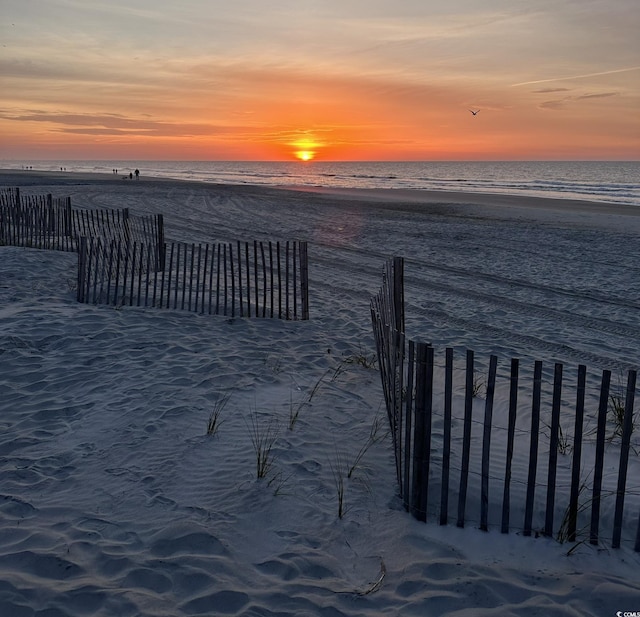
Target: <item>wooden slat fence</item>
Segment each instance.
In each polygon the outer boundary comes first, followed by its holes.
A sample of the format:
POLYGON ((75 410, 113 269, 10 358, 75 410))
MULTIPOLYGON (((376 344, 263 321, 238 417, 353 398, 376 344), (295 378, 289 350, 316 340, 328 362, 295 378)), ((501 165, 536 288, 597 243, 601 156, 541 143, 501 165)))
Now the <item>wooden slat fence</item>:
POLYGON ((170 243, 163 246, 163 254, 167 256, 164 269, 153 267, 158 254, 156 245, 136 242, 128 243, 121 239, 107 240, 91 237, 81 239, 79 254, 78 281, 78 302, 165 308, 236 317, 263 317, 298 320, 309 320, 308 275, 308 254, 306 242, 246 242, 207 244, 170 243))
POLYGON ((13 191, 3 191, 0 195, 0 244, 14 246, 21 246, 42 249, 69 251, 74 251, 76 247, 73 231, 71 202, 69 198, 54 198, 50 195, 42 196, 20 196, 19 189, 13 191))
POLYGON ((371 301, 371 312, 384 394, 391 428, 400 493, 405 507, 418 521, 438 520, 441 525, 455 521, 460 528, 472 520, 482 531, 498 525, 503 533, 516 529, 527 535, 540 534, 571 542, 582 541, 619 548, 623 537, 635 541, 634 549, 640 552, 640 525, 638 487, 629 492, 627 474, 632 444, 637 371, 629 370, 618 391, 611 384, 611 371, 590 375, 584 365, 579 366, 576 375, 568 374, 560 362, 548 367, 536 360, 530 374, 523 370, 518 359, 511 359, 509 366, 501 367, 496 356, 490 356, 483 399, 477 397, 477 361, 471 350, 456 364, 453 349, 446 349, 444 360, 439 360, 432 345, 405 339, 402 295, 404 262, 397 257, 387 263, 380 292, 371 301), (502 391, 502 401, 508 401, 501 417, 507 417, 507 427, 494 422, 495 392, 502 391), (609 420, 612 400, 617 403, 618 423, 609 420))
POLYGON ((0 191, 0 243, 7 245, 68 251, 77 251, 79 238, 84 237, 97 237, 107 240, 121 239, 128 243, 153 243, 157 245, 155 264, 161 270, 164 266, 164 228, 162 215, 145 216, 131 215, 128 209, 89 209, 72 207, 70 198, 53 198, 51 194, 46 195, 24 196, 17 188, 0 191))

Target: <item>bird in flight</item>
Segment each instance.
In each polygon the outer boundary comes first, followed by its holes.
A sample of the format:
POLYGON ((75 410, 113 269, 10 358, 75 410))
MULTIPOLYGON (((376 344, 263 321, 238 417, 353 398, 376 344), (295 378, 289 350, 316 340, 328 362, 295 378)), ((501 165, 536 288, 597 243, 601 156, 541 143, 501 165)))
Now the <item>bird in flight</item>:
POLYGON ((479 112, 481 110, 476 110, 476 111, 469 109, 470 113, 474 116, 476 116, 479 112))

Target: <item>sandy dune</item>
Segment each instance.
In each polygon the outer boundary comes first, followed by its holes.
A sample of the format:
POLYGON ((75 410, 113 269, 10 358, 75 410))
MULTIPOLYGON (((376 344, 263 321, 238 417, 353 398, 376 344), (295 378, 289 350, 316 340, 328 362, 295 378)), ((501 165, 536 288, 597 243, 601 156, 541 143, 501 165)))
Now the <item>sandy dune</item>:
POLYGON ((636 450, 627 485, 629 505, 621 549, 559 543, 549 538, 525 538, 516 531, 504 536, 495 524, 484 534, 472 521, 465 529, 418 523, 405 513, 397 499, 393 458, 370 327, 369 297, 379 288, 384 260, 392 254, 406 257, 408 333, 440 348, 474 349, 478 357, 537 359, 622 373, 640 365, 640 220, 635 209, 576 202, 469 195, 313 191, 209 185, 144 179, 131 182, 109 176, 2 172, 0 186, 19 186, 24 193, 70 195, 75 206, 129 208, 139 214, 164 213, 168 239, 201 242, 243 239, 309 240, 311 320, 307 322, 229 319, 177 311, 81 305, 74 300, 76 255, 0 246, 0 615, 23 617, 226 615, 251 616, 506 615, 599 616, 640 609, 639 555, 632 551, 640 506, 636 450), (265 478, 257 479, 252 434, 274 434, 271 466, 265 478), (209 416, 222 406, 216 434, 206 435, 209 416), (339 518, 338 482, 344 481, 344 513, 339 518))

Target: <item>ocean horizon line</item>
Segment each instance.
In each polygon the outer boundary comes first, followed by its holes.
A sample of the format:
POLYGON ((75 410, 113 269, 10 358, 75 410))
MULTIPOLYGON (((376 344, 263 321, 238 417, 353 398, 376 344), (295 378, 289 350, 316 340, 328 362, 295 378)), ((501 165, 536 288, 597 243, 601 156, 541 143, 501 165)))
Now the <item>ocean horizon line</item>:
POLYGON ((138 168, 142 176, 228 184, 279 185, 336 188, 433 190, 506 194, 586 200, 640 206, 640 162, 634 161, 446 161, 268 161, 177 160, 107 159, 35 159, 29 162, 0 160, 0 165, 12 170, 59 171, 128 175, 138 168))

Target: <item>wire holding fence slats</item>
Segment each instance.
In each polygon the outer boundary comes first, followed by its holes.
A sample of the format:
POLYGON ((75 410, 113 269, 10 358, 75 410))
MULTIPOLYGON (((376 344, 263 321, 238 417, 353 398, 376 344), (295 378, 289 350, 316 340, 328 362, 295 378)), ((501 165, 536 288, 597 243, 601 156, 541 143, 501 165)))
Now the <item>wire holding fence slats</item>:
POLYGON ((371 300, 371 317, 382 386, 391 431, 400 496, 407 511, 422 522, 435 518, 442 524, 450 523, 449 502, 457 497, 457 525, 462 527, 471 520, 487 532, 495 524, 504 533, 517 529, 525 535, 541 534, 576 543, 586 538, 593 544, 610 543, 611 548, 619 548, 623 540, 635 540, 634 550, 640 551, 640 501, 637 490, 629 492, 627 479, 635 412, 636 370, 629 370, 623 395, 624 409, 619 428, 620 449, 615 458, 616 477, 604 471, 614 466, 605 453, 608 404, 611 396, 611 371, 603 370, 601 382, 590 386, 586 366, 578 366, 573 401, 562 399, 568 381, 562 364, 555 362, 552 381, 546 383, 543 361, 535 360, 531 378, 522 379, 520 361, 513 357, 504 380, 508 390, 508 427, 497 426, 494 417, 494 394, 502 378, 497 356, 490 356, 483 419, 474 417, 476 367, 474 351, 467 349, 463 371, 454 371, 454 350, 447 348, 443 371, 436 373, 436 351, 428 344, 405 338, 403 289, 404 261, 398 257, 386 262, 380 291, 371 300), (570 437, 561 433, 562 425, 574 427, 570 473, 558 465, 561 448, 568 448, 570 437), (596 434, 587 445, 583 431, 589 407, 595 407, 590 416, 597 420, 596 434), (517 428, 518 410, 530 405, 529 425, 517 428), (433 398, 441 373, 444 384, 437 405, 433 398), (506 449, 491 448, 494 440, 505 435, 506 449), (514 522, 513 506, 517 501, 523 518, 514 522), (480 469, 472 468, 472 449, 480 460, 480 469), (587 406, 586 391, 599 391, 598 402, 592 395, 587 406), (477 439, 473 438, 474 424, 483 427, 477 439), (538 469, 546 467, 546 479, 538 479, 538 469), (431 430, 436 420, 443 432, 431 430), (458 474, 459 482, 451 482, 451 474, 458 474), (601 519, 605 510, 610 518, 606 522, 601 519), (585 445, 589 446, 590 457, 586 457, 585 445), (499 451, 504 460, 495 460, 499 451), (540 427, 549 429, 548 437, 540 427), (519 476, 514 475, 516 461, 519 476))

